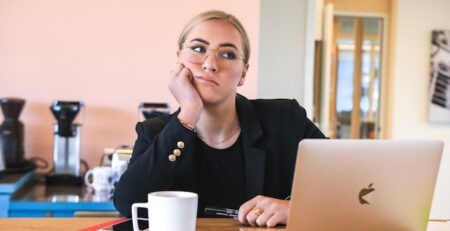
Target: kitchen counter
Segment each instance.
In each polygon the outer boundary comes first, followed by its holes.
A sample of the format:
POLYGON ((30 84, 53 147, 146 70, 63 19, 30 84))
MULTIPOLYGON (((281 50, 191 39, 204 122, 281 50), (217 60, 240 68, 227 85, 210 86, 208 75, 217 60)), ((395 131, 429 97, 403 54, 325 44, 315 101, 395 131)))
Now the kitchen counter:
MULTIPOLYGON (((64 185, 54 185, 48 186, 42 181, 43 177, 32 173, 26 183, 16 188, 16 191, 11 194, 8 201, 8 208, 6 212, 1 209, 4 214, 8 217, 92 217, 101 216, 118 217, 119 215, 114 206, 110 195, 100 196, 94 194, 84 186, 64 185)), ((20 177, 16 182, 24 181, 20 177)))
POLYGON ((15 191, 30 180, 34 174, 34 172, 24 172, 26 173, 21 173, 3 174, 0 178, 0 194, 4 194, 11 193, 15 192, 15 191))

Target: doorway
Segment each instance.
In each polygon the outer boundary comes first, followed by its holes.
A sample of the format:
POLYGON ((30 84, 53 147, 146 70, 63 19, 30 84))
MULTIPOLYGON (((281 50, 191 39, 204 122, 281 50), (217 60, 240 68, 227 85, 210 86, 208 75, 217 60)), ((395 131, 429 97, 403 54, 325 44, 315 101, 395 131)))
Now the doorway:
POLYGON ((331 50, 332 56, 331 81, 330 85, 332 94, 330 96, 330 116, 329 126, 331 138, 372 139, 379 138, 381 129, 380 122, 380 105, 382 56, 383 24, 383 18, 369 17, 334 16, 333 21, 333 40, 331 50))

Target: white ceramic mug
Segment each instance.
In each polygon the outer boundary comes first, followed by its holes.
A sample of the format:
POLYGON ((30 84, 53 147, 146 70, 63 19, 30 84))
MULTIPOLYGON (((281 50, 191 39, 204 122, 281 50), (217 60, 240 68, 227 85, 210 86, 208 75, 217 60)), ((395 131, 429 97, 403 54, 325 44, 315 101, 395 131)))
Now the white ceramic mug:
POLYGON ((113 183, 114 172, 112 168, 107 166, 100 166, 89 170, 85 175, 85 178, 84 178, 86 186, 94 189, 95 194, 110 194, 112 193, 114 188, 113 183))
POLYGON ((196 227, 197 210, 198 202, 198 197, 197 193, 177 191, 162 191, 160 192, 148 193, 148 203, 134 203, 132 206, 132 212, 133 230, 139 230, 138 223, 137 208, 148 208, 149 230, 154 231, 195 231, 196 227))

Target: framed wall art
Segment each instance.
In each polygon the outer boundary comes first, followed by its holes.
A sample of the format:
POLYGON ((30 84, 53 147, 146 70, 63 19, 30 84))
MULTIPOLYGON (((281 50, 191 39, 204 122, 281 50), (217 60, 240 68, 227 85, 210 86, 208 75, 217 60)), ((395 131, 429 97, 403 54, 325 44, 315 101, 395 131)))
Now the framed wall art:
POLYGON ((450 30, 432 30, 431 53, 431 58, 429 100, 429 107, 428 116, 430 122, 450 122, 450 30))

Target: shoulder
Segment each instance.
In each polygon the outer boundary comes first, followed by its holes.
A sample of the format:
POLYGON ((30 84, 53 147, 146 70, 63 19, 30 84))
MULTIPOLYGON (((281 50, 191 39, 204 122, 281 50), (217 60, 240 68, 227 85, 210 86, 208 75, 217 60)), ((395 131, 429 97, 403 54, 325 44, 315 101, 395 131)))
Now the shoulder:
POLYGON ((295 99, 254 99, 250 100, 245 97, 239 94, 236 101, 238 114, 240 118, 241 122, 249 122, 255 120, 255 119, 262 123, 267 122, 271 124, 278 123, 292 123, 293 120, 300 121, 307 121, 306 113, 305 109, 301 107, 295 99))
POLYGON ((258 115, 274 116, 279 117, 284 115, 288 116, 292 116, 292 114, 296 114, 298 116, 302 117, 306 117, 306 112, 304 108, 299 105, 295 99, 255 99, 253 100, 249 100, 253 107, 255 111, 258 115))
POLYGON ((278 135, 285 134, 291 134, 291 137, 295 138, 295 142, 303 138, 323 138, 324 136, 311 120, 307 119, 307 114, 305 109, 299 105, 295 99, 261 99, 249 100, 245 98, 241 98, 239 103, 242 110, 238 111, 238 115, 242 118, 241 122, 251 123, 253 127, 260 126, 265 133, 278 135))

